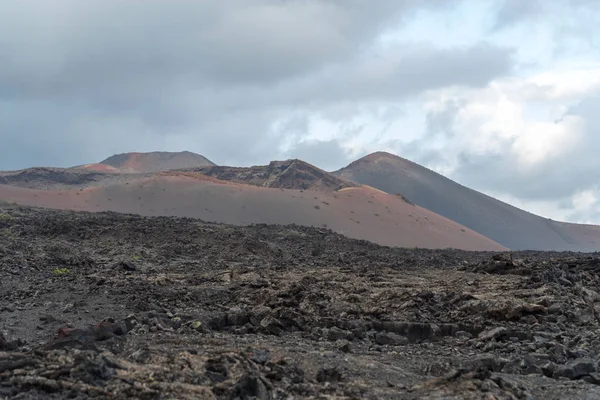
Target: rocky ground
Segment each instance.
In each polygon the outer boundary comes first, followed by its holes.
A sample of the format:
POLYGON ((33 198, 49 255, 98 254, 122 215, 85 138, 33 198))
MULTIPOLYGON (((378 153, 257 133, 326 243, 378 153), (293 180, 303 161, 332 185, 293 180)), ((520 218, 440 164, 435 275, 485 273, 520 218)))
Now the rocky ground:
POLYGON ((346 238, 326 230, 293 226, 232 227, 186 219, 48 211, 0 204, 0 398, 153 398, 294 399, 300 398, 449 399, 600 399, 598 352, 600 348, 600 258, 598 254, 536 253, 499 254, 388 248, 346 238))
POLYGON ((120 184, 126 184, 155 176, 155 173, 109 173, 83 169, 57 168, 37 167, 16 171, 0 171, 0 185, 6 185, 25 188, 47 190, 65 190, 82 189, 120 184))

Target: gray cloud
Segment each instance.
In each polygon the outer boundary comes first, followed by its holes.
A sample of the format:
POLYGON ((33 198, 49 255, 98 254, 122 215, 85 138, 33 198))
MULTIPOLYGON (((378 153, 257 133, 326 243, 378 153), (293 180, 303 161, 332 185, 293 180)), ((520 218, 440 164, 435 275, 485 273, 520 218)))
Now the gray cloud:
POLYGON ((303 160, 328 171, 336 170, 352 161, 351 159, 338 140, 332 139, 334 140, 322 141, 305 141, 297 144, 289 154, 291 158, 297 158, 303 160))
POLYGON ((388 0, 379 2, 375 8, 368 0, 266 0, 176 1, 58 0, 51 3, 8 0, 0 3, 0 103, 7 112, 0 116, 0 133, 3 143, 0 152, 0 169, 22 168, 33 164, 65 166, 96 161, 119 151, 186 150, 198 152, 221 164, 259 164, 291 154, 317 154, 335 143, 308 143, 296 138, 297 149, 284 150, 292 131, 273 127, 298 111, 336 115, 340 104, 403 100, 422 91, 450 85, 484 86, 491 78, 511 72, 511 51, 485 44, 455 49, 443 49, 409 42, 385 50, 377 46, 378 36, 426 7, 451 7, 455 3, 446 1, 388 0))
POLYGON ((596 0, 557 0, 553 1, 535 0, 504 0, 493 4, 498 5, 495 20, 494 29, 500 29, 511 25, 517 23, 533 19, 533 20, 551 15, 558 17, 561 22, 566 22, 565 14, 555 12, 560 9, 564 11, 574 11, 578 9, 588 12, 593 12, 597 9, 597 4, 596 0))
MULTIPOLYGON (((447 101, 443 109, 427 114, 427 132, 417 140, 407 144, 396 143, 396 149, 408 158, 436 170, 453 170, 449 177, 466 186, 486 192, 507 194, 526 202, 554 202, 558 208, 565 211, 573 221, 600 221, 600 201, 584 209, 577 209, 574 199, 577 194, 586 191, 596 192, 600 199, 600 177, 594 171, 600 170, 600 159, 597 155, 600 144, 600 116, 597 111, 600 107, 600 92, 595 96, 587 98, 565 112, 563 118, 572 117, 580 117, 585 123, 585 129, 578 145, 556 158, 549 159, 530 170, 522 168, 517 157, 511 150, 514 140, 509 139, 503 140, 501 148, 483 153, 453 146, 452 142, 458 133, 454 131, 455 119, 465 105, 459 100, 447 101), (450 143, 441 152, 437 146, 444 142, 450 143)), ((472 132, 473 137, 479 133, 472 132)))

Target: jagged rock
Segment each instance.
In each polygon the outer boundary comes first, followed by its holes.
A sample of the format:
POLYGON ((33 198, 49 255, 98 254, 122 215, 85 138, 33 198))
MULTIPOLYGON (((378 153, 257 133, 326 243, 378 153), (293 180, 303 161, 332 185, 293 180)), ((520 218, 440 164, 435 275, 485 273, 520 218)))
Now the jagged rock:
POLYGON ((124 269, 122 270, 133 272, 138 270, 137 266, 132 262, 130 261, 122 261, 118 263, 117 262, 117 267, 124 269))
POLYGON ((226 324, 229 326, 242 326, 249 322, 249 318, 248 313, 242 310, 233 310, 235 311, 231 311, 226 314, 226 324))
POLYGON ((491 354, 487 354, 480 356, 462 363, 462 368, 468 370, 477 370, 481 369, 488 370, 494 372, 498 372, 502 371, 503 367, 506 365, 507 361, 495 355, 491 354))
POLYGON ((343 340, 348 340, 352 339, 353 335, 352 332, 347 331, 336 327, 331 327, 327 332, 327 340, 331 341, 335 341, 345 339, 343 340))
POLYGON ((378 332, 375 337, 375 343, 382 345, 389 345, 393 346, 404 345, 408 344, 409 342, 408 338, 389 332, 378 332))
POLYGON ((265 364, 270 360, 271 356, 269 350, 264 349, 262 350, 258 350, 254 351, 250 357, 252 361, 256 362, 256 363, 264 365, 265 364))
POLYGON ((283 326, 280 321, 271 316, 266 316, 260 323, 260 327, 265 331, 273 335, 280 336, 283 331, 283 326))
POLYGON ((322 383, 325 382, 338 382, 342 380, 342 373, 335 367, 323 367, 319 369, 316 377, 317 381, 322 383))
POLYGON ((351 350, 351 346, 349 341, 344 339, 338 339, 335 344, 337 349, 345 353, 349 353, 351 350))
POLYGON ((582 378, 586 381, 597 385, 599 385, 600 383, 600 373, 594 372, 593 372, 588 375, 582 378))
POLYGON ((103 322, 97 325, 86 328, 63 328, 59 329, 58 336, 41 347, 45 349, 58 349, 68 347, 78 347, 87 345, 99 341, 103 341, 115 336, 122 336, 129 332, 134 326, 127 320, 117 322, 103 322))
POLYGON ((594 360, 585 358, 576 360, 566 365, 557 368, 553 375, 556 378, 565 377, 572 380, 581 378, 590 374, 597 372, 597 364, 594 360))
POLYGON ((469 333, 471 332, 461 331, 457 331, 454 335, 457 339, 466 340, 473 338, 473 334, 469 333))
POLYGON ((255 326, 259 326, 261 322, 266 316, 270 314, 271 310, 269 307, 265 306, 257 306, 252 309, 249 315, 249 320, 251 324, 255 326))
POLYGON ((504 327, 497 327, 483 332, 479 335, 478 339, 481 341, 498 340, 507 335, 508 331, 508 329, 504 327))
POLYGON ((248 399, 265 400, 270 400, 272 397, 269 391, 263 382, 258 376, 251 374, 245 374, 237 381, 230 399, 235 400, 244 400, 248 399))

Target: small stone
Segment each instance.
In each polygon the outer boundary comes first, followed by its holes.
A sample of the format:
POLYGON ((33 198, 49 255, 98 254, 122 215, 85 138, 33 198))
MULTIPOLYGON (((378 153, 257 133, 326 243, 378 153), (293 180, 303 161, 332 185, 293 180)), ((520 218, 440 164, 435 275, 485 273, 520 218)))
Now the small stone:
POLYGON ((596 385, 600 384, 600 373, 595 372, 591 372, 587 377, 586 375, 583 379, 589 383, 596 384, 596 385))
POLYGON ((495 355, 491 354, 484 354, 463 363, 463 368, 470 370, 476 370, 481 369, 496 372, 500 372, 504 367, 507 363, 507 360, 501 358, 495 355))
POLYGON ((535 345, 539 348, 539 347, 543 347, 543 348, 547 347, 548 341, 547 339, 540 336, 533 336, 533 341, 535 345))
POLYGON ((470 332, 464 331, 457 331, 454 336, 458 339, 465 340, 467 340, 473 338, 473 336, 470 332))
POLYGON ((318 382, 322 383, 327 382, 338 382, 342 380, 342 375, 340 371, 335 367, 327 368, 324 367, 319 369, 316 377, 318 382))
POLYGON ((349 353, 351 350, 349 341, 344 339, 338 339, 335 344, 337 349, 345 353, 349 353))
POLYGON ((375 342, 380 345, 389 345, 393 346, 404 345, 408 344, 408 339, 405 337, 389 332, 379 332, 375 337, 375 342))
POLYGON ((551 362, 547 362, 541 366, 542 373, 547 377, 551 377, 553 376, 555 371, 556 371, 556 366, 555 364, 551 362))
POLYGON ((276 336, 280 336, 283 331, 282 328, 282 324, 276 319, 271 316, 266 316, 260 323, 261 328, 262 328, 267 332, 276 336))
POLYGON ((345 339, 352 336, 352 333, 341 329, 336 327, 333 327, 327 331, 327 339, 330 341, 335 341, 345 339))
POLYGON ((507 334, 508 330, 504 327, 498 327, 482 332, 478 337, 480 341, 498 340, 500 339, 507 334))
POLYGON ((521 322, 531 325, 535 324, 539 322, 537 318, 535 316, 530 314, 531 315, 527 315, 521 318, 521 322))
POLYGON ((536 365, 529 365, 523 370, 524 374, 531 375, 543 375, 543 373, 542 368, 536 365))
POLYGON ((262 350, 258 350, 253 353, 250 358, 250 359, 258 364, 264 365, 265 364, 269 361, 271 356, 269 350, 264 349, 262 350))
POLYGON ((254 308, 253 308, 249 316, 250 323, 255 326, 259 326, 261 322, 271 311, 272 310, 268 307, 264 306, 258 306, 254 308))
POLYGON ((590 359, 585 358, 576 360, 564 366, 559 367, 554 373, 553 376, 556 378, 564 377, 573 380, 581 378, 592 373, 597 372, 597 367, 595 362, 590 359))
POLYGON ((226 317, 228 326, 243 326, 250 321, 247 313, 241 310, 233 310, 228 312, 226 317))
POLYGON ((137 271, 137 266, 133 263, 129 261, 122 261, 119 265, 125 270, 130 272, 137 271))
POLYGON ((234 388, 232 398, 239 399, 246 399, 267 400, 271 398, 267 388, 260 378, 254 375, 250 374, 245 374, 238 380, 234 388))

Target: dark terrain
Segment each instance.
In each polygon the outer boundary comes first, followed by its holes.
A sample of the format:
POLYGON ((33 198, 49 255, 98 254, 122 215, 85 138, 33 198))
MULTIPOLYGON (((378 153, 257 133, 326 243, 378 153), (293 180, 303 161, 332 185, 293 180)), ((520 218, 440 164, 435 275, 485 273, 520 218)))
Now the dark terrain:
POLYGON ((289 399, 293 398, 486 399, 600 399, 598 352, 600 345, 598 311, 600 276, 599 254, 551 253, 473 253, 458 251, 389 248, 343 237, 328 230, 295 226, 259 226, 237 227, 169 217, 151 218, 111 213, 78 213, 0 205, 0 398, 158 398, 289 399))
POLYGON ((301 160, 294 159, 283 161, 274 161, 265 166, 241 167, 213 166, 197 168, 195 170, 205 175, 214 177, 221 180, 263 187, 278 188, 286 189, 339 190, 344 188, 355 187, 360 185, 338 177, 301 160))

